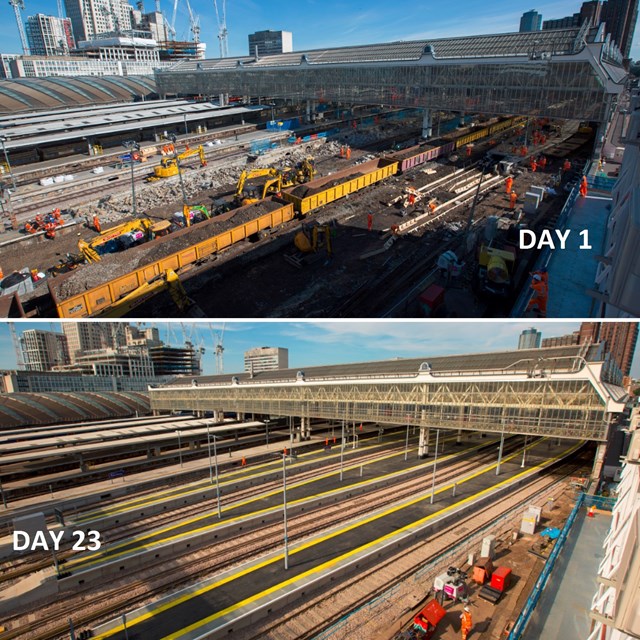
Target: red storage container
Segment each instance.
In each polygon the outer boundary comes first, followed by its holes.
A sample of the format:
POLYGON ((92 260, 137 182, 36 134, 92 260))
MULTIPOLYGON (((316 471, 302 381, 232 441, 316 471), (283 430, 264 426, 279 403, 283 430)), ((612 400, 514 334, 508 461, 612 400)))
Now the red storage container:
POLYGON ((503 566, 504 567, 499 567, 492 573, 491 579, 490 586, 498 591, 502 592, 508 588, 510 584, 511 574, 511 569, 503 566))

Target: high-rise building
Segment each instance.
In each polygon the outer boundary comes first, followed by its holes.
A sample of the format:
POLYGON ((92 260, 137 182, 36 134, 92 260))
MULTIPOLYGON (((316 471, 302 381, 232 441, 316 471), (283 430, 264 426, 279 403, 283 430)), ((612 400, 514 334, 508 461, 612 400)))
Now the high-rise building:
POLYGON ((201 375, 202 371, 201 366, 201 359, 202 351, 187 341, 184 347, 176 347, 165 345, 159 345, 151 347, 148 350, 153 366, 155 376, 173 376, 177 375, 190 376, 196 376, 201 375))
POLYGON ((132 21, 131 16, 132 8, 126 0, 65 0, 66 15, 71 19, 74 37, 77 43, 84 40, 90 40, 98 35, 108 33, 118 33, 132 30, 132 21))
POLYGON ((638 10, 639 0, 607 0, 602 7, 601 17, 601 21, 606 23, 606 31, 616 43, 625 58, 629 57, 631 47, 638 15, 638 10))
POLYGON ((590 0, 583 3, 579 12, 572 15, 557 19, 545 20, 542 25, 542 30, 562 29, 582 26, 587 20, 594 26, 599 25, 601 20, 602 0, 590 0))
POLYGON ((251 373, 256 373, 263 371, 288 368, 288 349, 284 348, 260 347, 245 351, 244 356, 244 370, 251 373))
POLYGON ((522 331, 519 338, 518 349, 530 349, 539 348, 541 343, 541 333, 534 328, 530 328, 522 331))
POLYGON ((627 376, 629 375, 638 337, 638 322, 606 322, 600 323, 599 340, 605 343, 605 350, 609 353, 620 369, 623 375, 627 376))
POLYGON ((603 354, 608 354, 610 358, 620 370, 623 376, 629 375, 638 337, 638 322, 583 322, 579 330, 568 335, 542 340, 542 347, 563 346, 579 344, 587 344, 604 343, 603 354))
MULTIPOLYGON (((71 363, 75 363, 77 358, 81 357, 86 351, 94 351, 115 347, 116 343, 112 329, 113 325, 109 323, 65 322, 63 325, 63 332, 67 339, 70 359, 71 363)), ((120 327, 120 322, 115 324, 120 327)))
POLYGON ((20 346, 26 371, 51 371, 54 366, 59 366, 67 364, 70 362, 66 336, 60 333, 36 329, 24 330, 20 340, 20 346))
POLYGON ((292 40, 292 33, 285 31, 273 31, 267 30, 253 33, 248 35, 249 55, 256 56, 265 56, 289 52, 293 51, 292 40))
POLYGON ((531 10, 524 13, 520 19, 520 23, 519 32, 530 32, 537 31, 541 30, 542 19, 542 15, 535 10, 531 10))
POLYGON ((41 56, 65 55, 75 47, 70 18, 62 18, 40 14, 26 18, 26 35, 31 55, 41 56))

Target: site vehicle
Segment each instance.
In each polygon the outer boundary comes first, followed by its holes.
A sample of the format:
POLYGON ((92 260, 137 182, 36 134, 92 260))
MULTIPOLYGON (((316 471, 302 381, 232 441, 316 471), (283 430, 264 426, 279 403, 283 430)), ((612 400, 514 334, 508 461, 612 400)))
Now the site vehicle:
POLYGON ((270 167, 243 171, 236 186, 235 199, 237 205, 242 206, 265 199, 270 195, 279 193, 282 189, 309 182, 316 173, 312 159, 308 158, 299 163, 294 167, 288 167, 280 169, 270 167))
POLYGON ((210 213, 204 205, 183 205, 183 212, 177 212, 172 215, 171 224, 181 228, 190 226, 211 218, 210 213))
POLYGON ((153 181, 178 175, 178 163, 187 158, 194 155, 199 155, 201 167, 208 165, 206 159, 203 146, 201 145, 194 149, 187 148, 185 151, 175 157, 166 157, 161 160, 161 164, 155 167, 154 168, 154 173, 146 178, 147 181, 153 181))
POLYGON ((147 218, 141 218, 103 230, 99 236, 88 242, 82 239, 78 241, 78 249, 87 262, 97 262, 101 259, 101 255, 122 251, 146 242, 169 232, 170 223, 168 226, 166 221, 154 222, 147 218))
POLYGON ((513 279, 517 256, 517 238, 514 234, 516 227, 511 220, 492 216, 487 219, 485 231, 485 240, 480 247, 478 254, 478 269, 477 276, 479 293, 504 298, 509 296, 513 287, 513 279))
POLYGON ((304 225, 302 230, 297 233, 294 239, 294 243, 299 252, 306 253, 316 252, 320 248, 325 248, 328 255, 332 254, 331 229, 330 225, 314 225, 310 228, 304 225))
POLYGON ((121 317, 156 294, 164 290, 169 292, 175 305, 182 313, 191 317, 204 317, 204 312, 188 296, 177 274, 172 269, 168 269, 152 281, 143 284, 120 299, 101 313, 96 317, 121 317))

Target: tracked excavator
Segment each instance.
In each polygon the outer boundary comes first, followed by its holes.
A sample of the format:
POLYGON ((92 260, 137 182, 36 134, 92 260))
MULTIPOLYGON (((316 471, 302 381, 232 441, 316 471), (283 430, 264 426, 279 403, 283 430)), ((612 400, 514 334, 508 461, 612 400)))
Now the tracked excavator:
POLYGON ((193 149, 188 148, 176 157, 166 157, 161 160, 161 164, 155 167, 154 168, 154 173, 145 179, 149 182, 178 175, 178 162, 179 162, 193 155, 199 155, 201 168, 207 165, 204 149, 202 145, 193 149))
POLYGON ((242 206, 257 202, 271 195, 278 194, 282 189, 310 181, 317 173, 312 158, 308 158, 292 167, 281 169, 271 167, 243 171, 237 183, 234 201, 236 206, 242 206))
POLYGON ((171 225, 169 221, 154 222, 147 218, 141 218, 106 229, 97 237, 89 241, 78 240, 78 249, 88 263, 100 261, 102 255, 119 252, 169 233, 171 225))

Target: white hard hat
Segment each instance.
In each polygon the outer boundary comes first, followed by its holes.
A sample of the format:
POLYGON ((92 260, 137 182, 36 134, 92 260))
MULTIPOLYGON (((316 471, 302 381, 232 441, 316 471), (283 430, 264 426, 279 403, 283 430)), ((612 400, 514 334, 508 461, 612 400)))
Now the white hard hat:
POLYGON ((469 612, 470 612, 470 610, 468 606, 464 606, 464 611, 469 612))
POLYGON ((542 279, 540 275, 539 274, 535 274, 533 277, 533 280, 540 281, 542 279))

